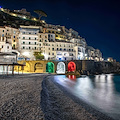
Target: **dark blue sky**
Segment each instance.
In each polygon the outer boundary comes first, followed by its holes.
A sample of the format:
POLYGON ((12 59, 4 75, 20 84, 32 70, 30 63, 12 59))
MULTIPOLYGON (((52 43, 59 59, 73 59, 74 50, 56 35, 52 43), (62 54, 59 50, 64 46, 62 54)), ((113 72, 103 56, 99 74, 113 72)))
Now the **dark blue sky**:
POLYGON ((103 58, 112 57, 118 61, 120 61, 120 34, 120 4, 119 0, 70 0, 0 0, 0 4, 3 8, 16 9, 26 8, 28 12, 29 11, 32 12, 32 15, 37 15, 32 11, 36 9, 41 9, 47 13, 49 17, 45 18, 41 18, 44 19, 47 23, 54 24, 58 24, 66 26, 68 28, 72 28, 77 31, 79 32, 80 36, 84 37, 86 40, 88 45, 92 46, 101 50, 102 54, 103 52, 103 58))

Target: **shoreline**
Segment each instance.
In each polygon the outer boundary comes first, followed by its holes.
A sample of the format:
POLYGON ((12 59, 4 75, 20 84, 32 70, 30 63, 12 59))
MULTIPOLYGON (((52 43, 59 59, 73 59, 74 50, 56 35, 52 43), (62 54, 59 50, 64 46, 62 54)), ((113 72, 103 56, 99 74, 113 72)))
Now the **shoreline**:
POLYGON ((41 106, 43 111, 45 115, 45 120, 51 120, 49 119, 56 120, 90 120, 88 119, 97 120, 114 120, 114 119, 110 117, 105 114, 100 112, 88 104, 83 101, 84 100, 79 99, 76 97, 72 95, 66 90, 61 86, 53 81, 53 77, 49 76, 48 75, 46 80, 45 78, 42 83, 42 88, 43 88, 41 92, 41 106))

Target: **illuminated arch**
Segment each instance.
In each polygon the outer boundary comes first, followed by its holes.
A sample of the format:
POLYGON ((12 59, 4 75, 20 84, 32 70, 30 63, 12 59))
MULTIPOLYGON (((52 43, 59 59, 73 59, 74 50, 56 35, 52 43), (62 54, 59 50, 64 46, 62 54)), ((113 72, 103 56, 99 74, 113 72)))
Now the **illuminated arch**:
POLYGON ((54 63, 50 62, 49 61, 46 65, 46 72, 50 73, 54 73, 54 63))
POLYGON ((69 62, 68 65, 68 72, 74 72, 76 69, 76 64, 73 62, 69 62))
POLYGON ((34 72, 43 73, 43 64, 39 62, 37 63, 35 63, 34 68, 34 72))
POLYGON ((24 71, 29 72, 30 72, 30 65, 27 61, 26 63, 26 66, 24 66, 24 71))
POLYGON ((56 73, 59 74, 65 74, 65 63, 63 62, 59 62, 57 65, 57 69, 56 73))

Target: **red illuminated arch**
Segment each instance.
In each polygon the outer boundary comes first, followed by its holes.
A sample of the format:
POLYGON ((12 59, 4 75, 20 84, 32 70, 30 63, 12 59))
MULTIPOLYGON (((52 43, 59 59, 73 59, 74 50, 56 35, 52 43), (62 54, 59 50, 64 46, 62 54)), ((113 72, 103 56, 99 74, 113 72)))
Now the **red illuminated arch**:
POLYGON ((76 69, 76 64, 73 62, 69 62, 68 65, 68 71, 70 72, 74 72, 76 69))

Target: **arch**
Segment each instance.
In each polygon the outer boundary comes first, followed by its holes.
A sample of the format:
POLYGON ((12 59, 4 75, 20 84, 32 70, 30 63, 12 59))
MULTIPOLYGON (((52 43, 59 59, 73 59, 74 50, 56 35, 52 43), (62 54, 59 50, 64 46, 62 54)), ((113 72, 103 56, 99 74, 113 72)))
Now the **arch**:
POLYGON ((76 69, 76 64, 73 62, 69 62, 68 65, 68 72, 74 72, 76 69))
POLYGON ((50 73, 54 73, 54 63, 50 62, 49 61, 46 65, 46 72, 50 73))
POLYGON ((63 62, 59 62, 57 65, 57 69, 56 73, 59 74, 65 74, 65 63, 63 62))
POLYGON ((34 72, 41 73, 43 73, 43 64, 39 62, 37 62, 36 64, 35 62, 34 68, 34 72))
MULTIPOLYGON (((30 65, 27 61, 26 64, 25 62, 26 66, 24 66, 24 71, 26 72, 30 72, 30 65)), ((21 69, 22 69, 22 68, 21 67, 21 69)))

